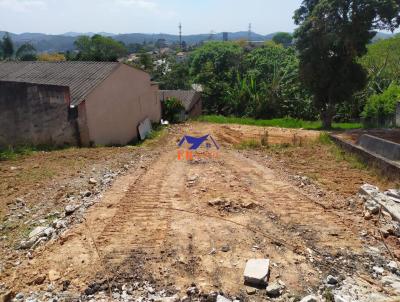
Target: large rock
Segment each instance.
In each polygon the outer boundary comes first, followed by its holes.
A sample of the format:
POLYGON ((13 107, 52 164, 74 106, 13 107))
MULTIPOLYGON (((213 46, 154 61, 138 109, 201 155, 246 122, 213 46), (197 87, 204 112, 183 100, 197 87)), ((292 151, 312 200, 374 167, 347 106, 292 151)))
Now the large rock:
POLYGON ((244 273, 244 278, 246 285, 262 286, 266 285, 268 281, 269 273, 270 260, 268 259, 251 259, 247 262, 244 273))

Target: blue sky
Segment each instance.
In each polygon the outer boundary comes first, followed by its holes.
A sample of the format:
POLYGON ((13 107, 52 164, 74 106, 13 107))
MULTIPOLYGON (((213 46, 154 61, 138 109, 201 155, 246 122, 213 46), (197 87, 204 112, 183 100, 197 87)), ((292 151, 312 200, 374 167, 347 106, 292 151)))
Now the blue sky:
POLYGON ((27 32, 39 32, 57 34, 73 31, 78 32, 98 32, 127 33, 135 32, 154 33, 177 33, 178 22, 182 22, 184 34, 190 34, 229 31, 238 31, 247 30, 250 21, 254 32, 266 34, 278 31, 292 31, 294 27, 292 16, 295 9, 299 7, 302 0, 161 0, 0 0, 0 30, 18 33, 27 32))

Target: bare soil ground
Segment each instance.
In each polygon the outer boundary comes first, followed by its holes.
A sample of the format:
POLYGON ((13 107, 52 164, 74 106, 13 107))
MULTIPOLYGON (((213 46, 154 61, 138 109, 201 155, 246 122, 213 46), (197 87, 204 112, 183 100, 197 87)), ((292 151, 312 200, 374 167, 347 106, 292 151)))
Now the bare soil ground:
MULTIPOLYGON (((330 274, 344 278, 350 275, 369 280, 368 286, 377 291, 383 291, 370 277, 372 265, 389 256, 377 232, 378 223, 376 219, 364 220, 362 205, 355 196, 361 184, 367 182, 387 188, 397 186, 381 179, 371 172, 354 167, 349 162, 340 160, 329 150, 332 146, 317 144, 320 132, 244 126, 191 123, 170 128, 166 135, 153 144, 137 147, 70 150, 39 154, 11 162, 0 162, 0 204, 2 224, 1 235, 0 283, 4 283, 2 291, 11 290, 15 292, 45 291, 50 282, 61 292, 67 286, 69 292, 80 294, 93 282, 123 279, 123 282, 145 279, 151 280, 159 289, 173 287, 183 296, 187 287, 194 283, 205 292, 222 291, 229 295, 248 299, 243 281, 243 272, 246 261, 251 258, 268 258, 272 260, 270 280, 282 280, 288 291, 295 296, 317 291, 323 279, 330 274), (79 196, 88 189, 97 198, 95 203, 60 236, 30 252, 14 249, 32 227, 41 223, 37 220, 55 218, 49 214, 60 212, 55 216, 62 216, 63 209, 72 196, 79 196), (216 159, 177 160, 177 142, 185 134, 197 136, 211 134, 222 147, 216 159), (235 147, 245 141, 264 138, 267 131, 269 144, 279 144, 266 150, 239 150, 235 147), (29 210, 21 217, 15 217, 16 210, 11 207, 13 199, 20 197, 27 201, 29 210), (109 170, 117 173, 111 187, 100 185, 100 181, 109 170), (88 181, 90 177, 99 179, 99 184, 89 185, 88 181), (372 246, 377 254, 375 258, 367 250, 372 246), (308 176, 306 184, 302 180, 302 176, 308 176)), ((386 242, 396 254, 400 256, 398 238, 388 237, 386 242)), ((264 295, 253 296, 252 300, 265 300, 264 295)), ((383 290, 386 294, 391 295, 390 290, 383 290)))

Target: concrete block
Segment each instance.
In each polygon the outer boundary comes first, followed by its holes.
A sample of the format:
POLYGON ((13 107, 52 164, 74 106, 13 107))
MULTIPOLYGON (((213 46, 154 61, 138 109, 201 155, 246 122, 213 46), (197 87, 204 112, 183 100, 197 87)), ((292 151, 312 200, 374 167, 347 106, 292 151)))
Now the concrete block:
POLYGON ((139 131, 140 139, 143 140, 145 139, 152 130, 152 127, 151 122, 149 118, 146 118, 144 121, 139 124, 139 131))
POLYGON ((370 135, 362 135, 359 140, 358 144, 363 148, 369 151, 379 155, 390 160, 395 161, 400 161, 400 144, 395 143, 381 138, 370 135))
POLYGON ((245 284, 250 285, 259 286, 263 286, 267 284, 269 276, 269 272, 270 260, 268 259, 250 259, 247 263, 245 268, 244 275, 245 284))

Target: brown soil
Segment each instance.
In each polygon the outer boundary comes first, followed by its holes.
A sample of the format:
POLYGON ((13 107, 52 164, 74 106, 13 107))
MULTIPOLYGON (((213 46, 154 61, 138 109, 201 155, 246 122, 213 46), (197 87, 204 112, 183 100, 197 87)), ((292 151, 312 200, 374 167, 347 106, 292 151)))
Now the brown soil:
MULTIPOLYGON (((22 264, 5 270, 0 279, 15 291, 25 289, 45 289, 45 285, 29 286, 39 275, 49 276, 49 271, 60 272, 61 278, 55 282, 61 289, 63 280, 71 280, 71 288, 82 292, 90 282, 101 276, 111 278, 119 273, 119 268, 134 255, 144 255, 143 269, 161 286, 176 285, 183 290, 193 282, 206 291, 219 289, 236 295, 245 292, 243 284, 243 269, 248 258, 268 257, 272 260, 271 281, 280 278, 292 293, 305 293, 308 288, 318 287, 320 281, 331 271, 344 275, 351 271, 367 272, 364 256, 364 244, 379 245, 372 235, 366 243, 359 235, 362 230, 374 230, 376 221, 364 221, 360 204, 354 204, 352 209, 344 205, 345 198, 354 195, 363 181, 385 186, 391 186, 368 172, 353 168, 348 162, 336 160, 329 152, 330 147, 311 143, 319 136, 319 132, 193 123, 172 128, 162 142, 149 148, 75 150, 44 155, 38 159, 30 157, 11 164, 22 167, 21 174, 35 171, 34 165, 54 167, 57 179, 68 179, 83 168, 76 163, 77 158, 86 158, 83 165, 87 168, 94 164, 99 165, 126 156, 137 163, 105 193, 101 202, 90 209, 83 223, 75 225, 58 240, 36 249, 31 260, 23 260, 22 264), (211 134, 222 145, 217 158, 208 160, 178 161, 176 143, 184 134, 193 135, 211 134), (266 151, 238 150, 232 146, 249 139, 256 139, 265 134, 268 130, 269 143, 297 143, 303 146, 284 149, 270 149, 266 151), (301 173, 318 179, 317 194, 313 195, 312 189, 300 188, 288 176, 301 173), (209 200, 220 198, 230 201, 223 207, 210 205, 209 200), (140 160, 147 157, 148 161, 140 167, 140 160), (222 251, 222 247, 229 247, 227 252, 222 251)), ((23 192, 37 194, 51 183, 49 177, 37 182, 21 179, 16 181, 10 176, 3 186, 8 192, 1 196, 1 203, 6 212, 5 202, 23 192), (15 193, 10 187, 19 187, 15 193)), ((11 163, 1 163, 1 173, 6 173, 11 163)))

